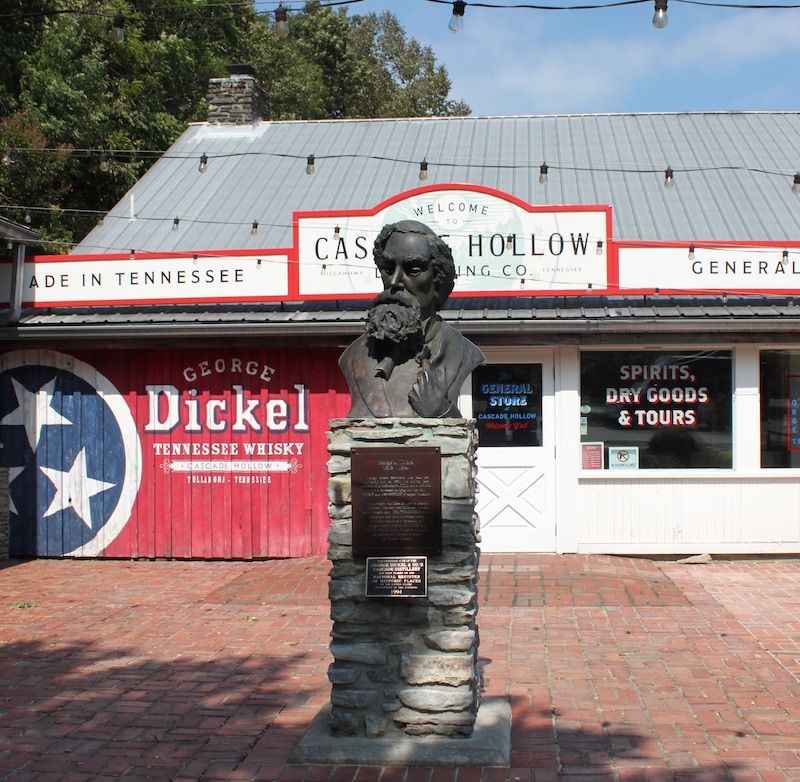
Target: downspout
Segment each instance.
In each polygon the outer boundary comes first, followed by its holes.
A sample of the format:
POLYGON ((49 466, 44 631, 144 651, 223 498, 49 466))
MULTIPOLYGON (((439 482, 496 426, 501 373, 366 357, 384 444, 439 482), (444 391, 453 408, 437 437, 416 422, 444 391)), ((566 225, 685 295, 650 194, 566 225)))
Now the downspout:
POLYGON ((12 263, 10 291, 10 310, 8 320, 8 325, 14 325, 18 323, 21 316, 22 309, 22 305, 24 266, 26 254, 26 245, 22 242, 16 242, 14 255, 12 263))

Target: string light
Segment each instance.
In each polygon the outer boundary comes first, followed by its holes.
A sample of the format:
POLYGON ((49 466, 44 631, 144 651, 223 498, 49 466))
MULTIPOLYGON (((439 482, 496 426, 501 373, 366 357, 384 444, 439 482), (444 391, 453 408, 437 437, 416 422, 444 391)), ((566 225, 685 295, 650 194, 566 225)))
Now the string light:
POLYGON ((259 225, 258 221, 253 221, 251 229, 251 232, 250 232, 252 236, 256 236, 258 232, 259 225))
POLYGON ((134 261, 135 259, 135 250, 133 249, 131 249, 129 255, 129 260, 134 261))
POLYGON ((603 247, 604 245, 603 240, 598 240, 597 243, 596 250, 596 254, 600 257, 603 253, 603 247))
POLYGON ((99 159, 99 168, 101 172, 106 173, 108 172, 110 168, 109 157, 108 153, 101 153, 99 159))
POLYGON ((3 165, 9 165, 13 163, 12 150, 11 148, 7 148, 3 156, 2 161, 3 165))
POLYGON ((794 179, 791 191, 795 196, 800 196, 800 171, 794 175, 794 179))
POLYGON ((693 244, 689 246, 688 255, 688 260, 694 260, 695 258, 695 247, 693 244))
POLYGON ((333 237, 337 241, 340 237, 340 226, 336 225, 334 230, 333 237))
POLYGON ((205 154, 203 154, 200 159, 200 162, 198 167, 198 171, 202 174, 207 171, 208 161, 208 156, 205 154))
POLYGON ((122 14, 115 14, 113 20, 111 32, 112 41, 119 44, 123 42, 125 35, 124 31, 125 19, 122 14))
POLYGON ((664 173, 665 178, 664 181, 664 188, 670 189, 674 187, 674 173, 671 167, 668 166, 664 173))
POLYGON ((452 15, 448 26, 451 32, 456 33, 460 33, 463 29, 463 20, 466 4, 463 0, 455 0, 452 4, 453 8, 452 15))
POLYGON ((315 172, 315 156, 310 154, 307 158, 307 163, 305 171, 309 175, 313 175, 315 172))
POLYGON ((511 251, 513 244, 514 238, 513 234, 509 234, 507 237, 506 244, 506 248, 511 251))
POLYGON ((289 33, 288 18, 288 10, 280 3, 274 12, 275 16, 276 30, 277 35, 283 38, 288 37, 289 33))
POLYGON ((419 165, 419 173, 418 177, 419 181, 426 181, 428 177, 427 170, 428 172, 428 164, 426 160, 423 160, 419 165))
POLYGON ((180 220, 177 216, 176 216, 173 221, 172 230, 173 232, 177 232, 179 228, 180 220))
POLYGON ((662 29, 666 27, 668 23, 667 10, 667 6, 668 0, 655 0, 655 11, 652 22, 653 26, 658 29, 662 29))
POLYGON ((549 180, 548 174, 549 168, 547 164, 543 162, 540 167, 539 184, 542 185, 546 185, 549 180))
POLYGON ((789 259, 789 254, 788 250, 784 249, 782 255, 782 259, 783 263, 788 263, 789 259))

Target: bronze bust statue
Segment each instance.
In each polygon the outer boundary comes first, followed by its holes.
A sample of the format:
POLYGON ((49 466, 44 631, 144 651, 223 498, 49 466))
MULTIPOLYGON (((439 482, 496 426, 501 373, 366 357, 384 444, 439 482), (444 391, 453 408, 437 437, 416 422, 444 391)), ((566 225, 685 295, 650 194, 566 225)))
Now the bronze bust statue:
POLYGON ((340 358, 340 366, 347 379, 351 396, 350 418, 417 417, 429 418, 459 417, 458 394, 464 381, 474 368, 485 361, 483 353, 437 313, 453 290, 456 272, 451 250, 443 240, 427 226, 417 221, 407 220, 384 226, 374 243, 374 258, 385 289, 375 298, 369 312, 365 333, 349 346, 340 358))

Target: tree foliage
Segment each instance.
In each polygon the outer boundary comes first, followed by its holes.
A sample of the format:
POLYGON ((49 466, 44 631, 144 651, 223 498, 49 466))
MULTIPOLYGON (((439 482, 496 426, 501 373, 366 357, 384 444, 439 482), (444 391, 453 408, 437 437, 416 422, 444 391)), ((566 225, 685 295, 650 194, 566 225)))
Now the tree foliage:
MULTIPOLYGON (((409 38, 392 13, 349 16, 346 7, 323 7, 315 0, 290 15, 290 37, 278 37, 271 14, 257 14, 254 5, 220 0, 110 0, 113 5, 100 7, 95 0, 5 0, 0 18, 0 147, 34 151, 14 155, 15 163, 0 170, 0 204, 64 209, 63 213, 32 210, 33 227, 49 240, 70 242, 81 238, 93 224, 87 213, 101 213, 113 205, 190 122, 205 119, 208 78, 223 75, 226 62, 251 62, 269 96, 272 119, 414 116, 466 114, 470 108, 448 98, 451 85, 445 67, 437 65, 432 50, 409 38), (125 15, 124 42, 113 43, 109 32, 114 12, 125 15), (109 171, 102 172, 97 164, 103 151, 110 155, 109 171)), ((20 214, 0 213, 18 219, 20 214)))

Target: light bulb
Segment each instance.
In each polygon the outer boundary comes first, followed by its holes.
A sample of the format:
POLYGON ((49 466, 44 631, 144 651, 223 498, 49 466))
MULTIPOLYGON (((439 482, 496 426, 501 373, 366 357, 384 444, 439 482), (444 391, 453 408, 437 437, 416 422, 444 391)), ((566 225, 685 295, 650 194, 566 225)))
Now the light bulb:
POLYGON ((275 10, 276 34, 284 39, 290 34, 287 18, 287 10, 281 3, 275 10))
POLYGON ((507 234, 506 245, 507 250, 511 250, 513 245, 514 239, 514 235, 510 234, 508 236, 507 234))
POLYGON ((203 154, 200 159, 200 164, 199 162, 198 170, 201 174, 207 171, 208 160, 208 156, 205 154, 203 154))
POLYGON ((340 237, 341 232, 340 230, 340 226, 337 225, 334 230, 334 239, 338 240, 340 237))
POLYGON ((11 148, 7 148, 3 156, 2 161, 4 165, 9 165, 13 163, 12 150, 11 148))
POLYGON ((251 229, 251 234, 252 236, 256 236, 258 232, 258 228, 259 226, 258 221, 253 221, 251 229))
POLYGON ((653 26, 658 29, 662 29, 666 27, 668 23, 667 10, 667 0, 655 0, 655 13, 652 20, 653 26))
POLYGON ((543 185, 547 184, 549 180, 548 173, 549 168, 545 162, 540 167, 539 184, 543 185))
POLYGON ((674 173, 671 167, 667 167, 664 173, 665 176, 664 185, 665 188, 670 189, 674 187, 674 173))
POLYGON ((788 250, 785 249, 782 254, 782 259, 783 263, 788 263, 789 259, 789 255, 788 250))
POLYGON ((111 36, 114 43, 122 43, 125 37, 124 28, 125 20, 123 14, 115 14, 112 25, 111 36))
POLYGON ((110 167, 109 160, 109 155, 106 153, 101 153, 99 160, 99 168, 101 172, 106 173, 108 172, 110 167))
POLYGON ((463 0, 454 0, 453 5, 453 13, 448 26, 451 32, 456 33, 460 33, 463 29, 463 20, 466 4, 463 0))
POLYGON ((420 168, 418 177, 419 181, 426 181, 428 177, 427 171, 428 169, 428 164, 424 159, 420 164, 420 168))
POLYGON ((800 171, 794 175, 794 179, 791 191, 795 196, 800 196, 800 171))
POLYGON ((180 219, 177 217, 175 217, 173 223, 172 230, 173 232, 177 232, 179 228, 180 219))
POLYGON ((129 259, 132 261, 136 260, 135 259, 135 250, 133 249, 131 249, 129 255, 129 259))
POLYGON ((311 175, 315 174, 315 156, 310 154, 307 158, 306 174, 311 175))
POLYGON ((596 250, 596 254, 600 257, 603 253, 603 244, 604 244, 602 240, 598 240, 597 243, 596 250))
POLYGON ((690 245, 688 252, 688 260, 694 260, 695 258, 695 249, 694 245, 690 245))

